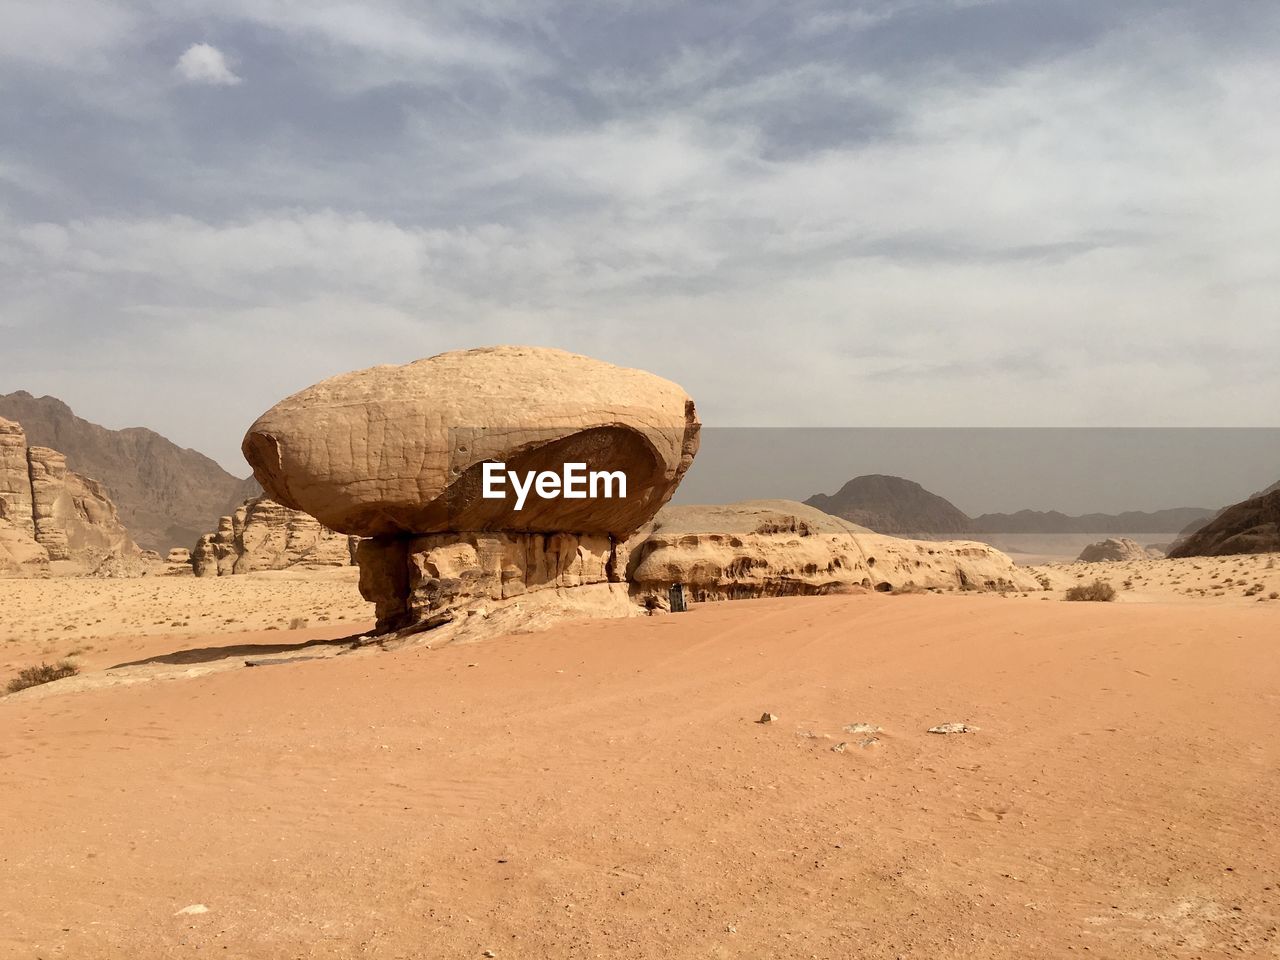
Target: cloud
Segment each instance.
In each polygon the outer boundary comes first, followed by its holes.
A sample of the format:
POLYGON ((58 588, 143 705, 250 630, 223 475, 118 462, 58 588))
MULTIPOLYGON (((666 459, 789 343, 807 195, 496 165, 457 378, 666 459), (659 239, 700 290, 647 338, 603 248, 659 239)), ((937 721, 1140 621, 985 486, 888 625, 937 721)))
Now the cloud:
POLYGON ((243 80, 230 69, 222 52, 212 45, 205 43, 194 43, 179 58, 175 66, 175 72, 189 83, 218 86, 238 85, 243 80))
POLYGON ((0 61, 10 136, 0 138, 1 385, 58 394, 104 419, 142 423, 158 415, 146 396, 182 396, 160 411, 175 438, 238 464, 235 443, 245 423, 278 396, 339 370, 486 342, 543 342, 658 371, 687 386, 711 424, 1253 424, 1273 422, 1280 395, 1270 360, 1280 345, 1272 314, 1280 289, 1274 265, 1280 134, 1262 92, 1280 83, 1276 16, 1236 31, 1182 3, 1138 3, 1123 17, 1098 4, 1064 7, 1049 0, 736 3, 617 0, 593 16, 554 0, 367 4, 290 0, 104 0, 102 44, 80 31, 32 61, 0 61), (192 97, 168 83, 174 49, 194 35, 207 37, 203 82, 232 73, 219 49, 255 65, 254 97, 192 97))

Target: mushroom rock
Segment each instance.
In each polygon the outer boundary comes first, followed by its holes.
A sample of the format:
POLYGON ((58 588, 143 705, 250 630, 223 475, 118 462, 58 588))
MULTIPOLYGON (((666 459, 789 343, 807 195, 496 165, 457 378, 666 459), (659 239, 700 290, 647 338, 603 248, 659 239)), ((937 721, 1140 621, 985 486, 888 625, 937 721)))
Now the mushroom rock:
POLYGON ((447 353, 405 365, 376 367, 325 380, 278 403, 251 426, 241 448, 268 496, 287 507, 307 513, 328 528, 366 539, 358 547, 362 594, 376 604, 380 630, 430 623, 469 601, 507 599, 533 590, 622 581, 617 546, 653 517, 671 497, 697 452, 699 426, 693 402, 679 386, 654 375, 557 350, 525 347, 494 347, 447 353), (531 489, 522 504, 506 482, 501 497, 485 497, 486 475, 501 463, 504 475, 524 482, 538 474, 560 474, 568 463, 582 464, 584 473, 624 474, 626 495, 568 498, 553 488, 531 489))
POLYGON ((647 521, 671 496, 696 453, 699 426, 692 402, 679 386, 651 374, 548 348, 494 347, 447 353, 401 366, 380 366, 331 378, 287 398, 259 418, 248 430, 241 449, 268 495, 285 506, 308 513, 330 529, 363 537, 487 530, 537 532, 572 531, 625 538, 647 521), (481 496, 483 463, 498 461, 517 473, 555 469, 569 462, 584 462, 589 470, 625 471, 628 496, 612 501, 531 498, 521 511, 513 510, 513 499, 487 500, 481 496))

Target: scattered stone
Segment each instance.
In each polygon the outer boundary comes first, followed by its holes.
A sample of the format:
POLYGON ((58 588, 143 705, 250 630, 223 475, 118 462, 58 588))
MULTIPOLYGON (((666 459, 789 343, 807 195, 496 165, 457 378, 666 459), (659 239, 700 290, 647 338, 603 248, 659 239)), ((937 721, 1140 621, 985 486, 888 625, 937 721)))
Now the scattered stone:
POLYGON ((866 723, 856 722, 845 725, 843 729, 845 732, 857 734, 874 734, 882 732, 882 728, 877 725, 866 723))
POLYGON ((173 916, 196 915, 204 914, 210 911, 208 907, 202 904, 192 904, 177 911, 173 916))
POLYGON ((775 722, 779 720, 778 716, 765 711, 757 722, 761 724, 767 724, 775 722))
POLYGON ((959 734, 976 732, 980 729, 975 726, 957 722, 948 722, 929 728, 928 732, 932 734, 959 734))
POLYGON ((839 742, 831 748, 833 752, 841 753, 845 752, 849 745, 847 742, 839 742))

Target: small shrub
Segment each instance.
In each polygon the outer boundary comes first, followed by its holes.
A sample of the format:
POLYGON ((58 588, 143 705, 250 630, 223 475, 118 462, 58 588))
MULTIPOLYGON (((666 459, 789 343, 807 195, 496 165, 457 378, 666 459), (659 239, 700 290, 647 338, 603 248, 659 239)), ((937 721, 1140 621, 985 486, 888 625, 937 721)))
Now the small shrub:
POLYGON ((66 661, 53 665, 43 662, 39 666, 27 668, 19 672, 18 676, 10 680, 7 686, 7 693, 15 693, 25 689, 54 681, 78 674, 80 669, 74 664, 66 661))
POLYGON ((1075 586, 1066 591, 1064 600, 1071 601, 1085 601, 1108 602, 1113 601, 1117 595, 1113 586, 1107 581, 1095 580, 1092 584, 1075 586))

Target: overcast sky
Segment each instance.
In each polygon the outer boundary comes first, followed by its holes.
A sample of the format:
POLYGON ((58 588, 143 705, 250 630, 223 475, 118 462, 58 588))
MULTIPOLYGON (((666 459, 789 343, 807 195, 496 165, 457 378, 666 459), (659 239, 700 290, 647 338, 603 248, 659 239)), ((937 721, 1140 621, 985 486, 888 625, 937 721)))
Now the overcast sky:
POLYGON ((957 0, 653 2, 642 0, 363 0, 0 0, 0 389, 54 394, 106 426, 147 425, 246 474, 237 446, 247 423, 282 396, 338 371, 501 341, 553 345, 661 373, 692 392, 706 423, 723 426, 1276 425, 1280 417, 1280 3, 1237 0, 957 0))

